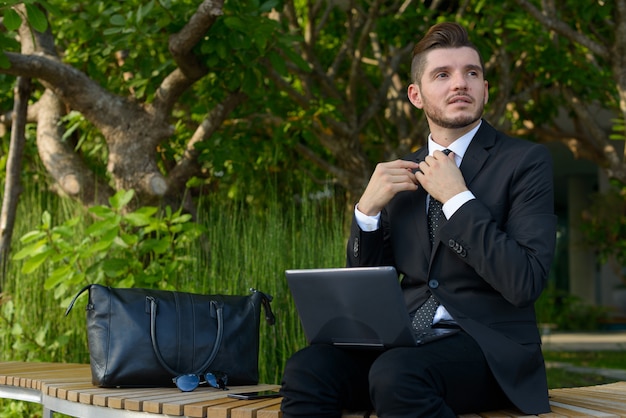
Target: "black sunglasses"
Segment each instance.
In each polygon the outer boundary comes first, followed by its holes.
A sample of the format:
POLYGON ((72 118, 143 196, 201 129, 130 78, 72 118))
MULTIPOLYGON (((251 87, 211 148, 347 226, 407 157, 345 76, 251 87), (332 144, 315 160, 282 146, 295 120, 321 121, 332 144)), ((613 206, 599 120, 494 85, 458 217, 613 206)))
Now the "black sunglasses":
POLYGON ((183 392, 189 392, 194 390, 201 384, 207 384, 211 387, 224 390, 228 390, 227 386, 228 379, 226 374, 222 372, 208 372, 204 375, 192 374, 186 374, 175 377, 172 379, 176 386, 183 392), (204 377, 204 381, 200 379, 204 377))

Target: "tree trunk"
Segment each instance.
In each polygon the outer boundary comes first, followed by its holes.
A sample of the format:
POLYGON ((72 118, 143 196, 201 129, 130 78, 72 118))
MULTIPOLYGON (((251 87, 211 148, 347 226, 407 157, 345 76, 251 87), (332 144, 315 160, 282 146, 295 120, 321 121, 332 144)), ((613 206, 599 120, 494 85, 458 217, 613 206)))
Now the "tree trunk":
POLYGON ((22 191, 21 182, 21 173, 22 159, 25 143, 25 130, 28 104, 31 88, 31 79, 18 76, 15 90, 15 94, 13 116, 13 122, 10 140, 10 147, 7 161, 6 178, 2 208, 0 215, 0 265, 2 277, 0 281, 0 290, 1 292, 6 269, 7 261, 6 259, 10 252, 10 246, 15 222, 17 207, 20 195, 22 191))

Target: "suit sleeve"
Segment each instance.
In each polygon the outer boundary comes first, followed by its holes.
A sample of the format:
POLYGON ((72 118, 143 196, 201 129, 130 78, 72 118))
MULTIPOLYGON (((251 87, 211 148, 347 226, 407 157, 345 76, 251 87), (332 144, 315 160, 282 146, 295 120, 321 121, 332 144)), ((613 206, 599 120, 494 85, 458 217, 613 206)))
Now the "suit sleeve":
POLYGON ((554 214, 552 165, 550 154, 544 146, 535 145, 502 162, 503 173, 508 170, 511 174, 502 178, 494 178, 488 190, 471 191, 478 197, 462 205, 440 230, 443 245, 462 250, 454 253, 474 269, 481 278, 512 304, 519 307, 528 306, 536 301, 546 284, 556 242, 556 218, 554 214), (481 194, 492 199, 486 204, 481 198, 481 194), (505 171, 504 164, 509 166, 505 171))
POLYGON ((381 225, 377 230, 369 232, 362 230, 359 226, 354 215, 353 216, 350 235, 347 245, 347 267, 367 267, 371 266, 394 265, 391 251, 386 250, 385 230, 381 225))

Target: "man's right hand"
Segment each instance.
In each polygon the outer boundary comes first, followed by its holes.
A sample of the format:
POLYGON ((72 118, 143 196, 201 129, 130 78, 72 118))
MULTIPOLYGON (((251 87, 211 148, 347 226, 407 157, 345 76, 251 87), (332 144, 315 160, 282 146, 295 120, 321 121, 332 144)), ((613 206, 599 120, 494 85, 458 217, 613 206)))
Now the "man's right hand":
POLYGON ((396 160, 390 162, 378 163, 358 204, 358 210, 364 214, 370 216, 374 216, 380 212, 383 208, 398 192, 405 191, 413 191, 417 190, 419 184, 414 173, 420 166, 415 162, 400 160, 396 160))

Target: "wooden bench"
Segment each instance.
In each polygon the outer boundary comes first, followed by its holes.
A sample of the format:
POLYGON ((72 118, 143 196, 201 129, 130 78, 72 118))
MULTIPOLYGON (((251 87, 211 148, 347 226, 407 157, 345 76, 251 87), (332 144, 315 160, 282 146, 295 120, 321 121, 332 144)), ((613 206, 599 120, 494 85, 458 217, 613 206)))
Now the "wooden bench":
MULTIPOLYGON (((5 398, 38 403, 43 406, 43 418, 52 418, 54 412, 79 417, 118 418, 148 418, 152 416, 177 416, 206 418, 281 418, 280 398, 250 401, 228 398, 226 394, 270 389, 277 390, 279 386, 267 384, 233 387, 227 392, 211 388, 201 387, 192 392, 184 393, 175 388, 138 388, 130 389, 100 388, 92 385, 89 365, 79 364, 0 362, 0 398, 5 398)), ((578 388, 554 389, 549 392, 552 413, 539 415, 542 417, 626 417, 626 382, 578 388)), ((464 418, 529 417, 517 411, 504 410, 460 416, 464 418)), ((376 418, 375 414, 367 412, 346 412, 342 418, 376 418)))

